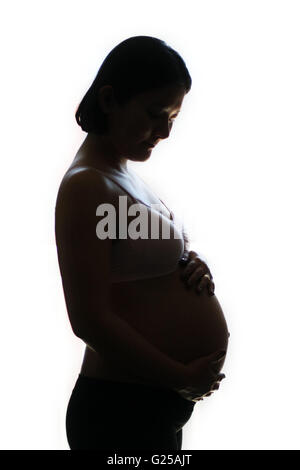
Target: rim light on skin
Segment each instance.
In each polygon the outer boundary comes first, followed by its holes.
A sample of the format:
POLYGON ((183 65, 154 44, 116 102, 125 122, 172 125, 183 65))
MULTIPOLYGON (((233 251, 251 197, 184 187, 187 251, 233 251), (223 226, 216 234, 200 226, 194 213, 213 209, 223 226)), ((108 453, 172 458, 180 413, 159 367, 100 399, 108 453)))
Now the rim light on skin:
POLYGON ((79 151, 83 153, 91 166, 112 168, 127 174, 127 160, 143 162, 147 160, 151 154, 150 150, 162 140, 169 137, 175 117, 179 114, 186 92, 182 86, 174 85, 138 94, 123 106, 119 106, 114 96, 113 89, 109 84, 99 89, 98 98, 99 104, 106 115, 109 124, 107 133, 99 135, 92 133, 88 134, 79 151))

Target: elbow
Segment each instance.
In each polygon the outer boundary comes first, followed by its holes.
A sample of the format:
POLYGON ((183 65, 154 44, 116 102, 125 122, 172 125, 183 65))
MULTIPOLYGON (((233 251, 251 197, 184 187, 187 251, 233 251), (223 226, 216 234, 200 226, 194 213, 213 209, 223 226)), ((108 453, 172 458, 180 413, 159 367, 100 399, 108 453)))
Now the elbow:
POLYGON ((85 343, 88 348, 97 353, 99 353, 99 346, 102 342, 103 340, 103 335, 102 337, 101 335, 99 339, 99 333, 101 330, 93 325, 93 326, 89 325, 89 327, 76 327, 72 326, 72 330, 76 337, 80 339, 85 343))
POLYGON ((80 339, 84 339, 84 338, 86 335, 87 326, 82 323, 82 321, 78 321, 77 316, 73 315, 71 316, 69 313, 69 319, 72 330, 75 336, 79 338, 80 339), (77 320, 77 321, 75 320, 76 318, 77 320))
POLYGON ((95 320, 88 322, 78 324, 73 322, 71 325, 74 335, 83 341, 84 341, 87 345, 91 339, 96 335, 98 337, 100 332, 103 331, 104 327, 103 322, 99 320, 99 319, 95 320))
POLYGON ((81 327, 76 326, 78 325, 74 325, 71 323, 72 330, 75 336, 79 338, 80 339, 84 339, 82 338, 86 335, 84 335, 83 328, 81 327))

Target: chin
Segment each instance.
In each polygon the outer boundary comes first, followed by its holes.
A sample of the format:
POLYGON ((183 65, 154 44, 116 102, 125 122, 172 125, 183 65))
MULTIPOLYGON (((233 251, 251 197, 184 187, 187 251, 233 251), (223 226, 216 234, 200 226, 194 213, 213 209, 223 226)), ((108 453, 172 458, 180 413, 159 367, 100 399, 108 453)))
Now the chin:
POLYGON ((133 161, 138 161, 142 162, 146 161, 150 158, 151 154, 151 153, 147 154, 144 154, 132 155, 128 158, 133 161))
POLYGON ((140 162, 144 162, 148 160, 150 158, 148 157, 134 157, 130 158, 131 161, 140 162))

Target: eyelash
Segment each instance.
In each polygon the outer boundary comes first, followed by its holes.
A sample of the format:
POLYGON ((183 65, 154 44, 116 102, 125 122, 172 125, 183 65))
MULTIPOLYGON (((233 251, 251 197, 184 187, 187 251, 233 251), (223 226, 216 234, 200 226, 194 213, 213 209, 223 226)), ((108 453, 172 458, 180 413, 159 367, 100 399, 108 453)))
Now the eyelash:
MULTIPOLYGON (((154 118, 160 118, 162 115, 149 112, 149 115, 154 118)), ((173 117, 175 118, 169 119, 169 121, 173 122, 177 116, 173 117)))

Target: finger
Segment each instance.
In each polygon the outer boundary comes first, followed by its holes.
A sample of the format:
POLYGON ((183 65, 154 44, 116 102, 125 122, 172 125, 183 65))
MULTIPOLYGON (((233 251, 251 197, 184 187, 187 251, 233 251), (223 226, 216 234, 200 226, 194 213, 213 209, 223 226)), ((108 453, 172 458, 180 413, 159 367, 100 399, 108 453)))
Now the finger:
POLYGON ((209 386, 210 389, 213 384, 214 384, 221 381, 219 378, 219 375, 217 371, 215 370, 214 370, 213 366, 210 366, 207 371, 206 374, 206 379, 207 383, 209 386))
POLYGON ((191 260, 196 260, 204 269, 209 275, 212 280, 213 278, 212 273, 207 265, 199 256, 195 251, 192 250, 188 252, 188 259, 191 260))
POLYGON ((217 381, 220 382, 225 378, 226 378, 225 374, 218 374, 217 377, 217 381))
POLYGON ((212 390, 218 390, 219 388, 219 383, 217 382, 215 382, 212 387, 212 390))
POLYGON ((181 276, 182 279, 185 280, 187 279, 197 266, 197 264, 198 264, 196 260, 190 260, 182 273, 181 276))
POLYGON ((214 365, 210 365, 210 370, 213 377, 212 383, 213 382, 220 382, 225 378, 226 378, 225 374, 218 373, 216 370, 216 368, 218 368, 218 366, 216 362, 214 365))
POLYGON ((214 382, 211 388, 214 389, 219 389, 219 388, 221 381, 222 380, 218 380, 214 382))
POLYGON ((192 251, 186 251, 183 256, 185 259, 188 264, 194 257, 194 252, 192 251))
POLYGON ((208 273, 205 273, 198 284, 197 289, 196 287, 197 292, 201 292, 204 288, 209 286, 211 282, 210 278, 209 277, 208 273))
POLYGON ((218 370, 220 368, 219 366, 216 366, 212 367, 212 372, 214 373, 214 377, 212 381, 212 382, 216 383, 214 382, 221 382, 225 377, 225 376, 220 377, 220 373, 219 375, 218 370))
POLYGON ((207 265, 205 265, 207 269, 207 271, 209 275, 211 280, 213 280, 213 276, 210 270, 207 265))
POLYGON ((202 280, 205 273, 204 269, 201 267, 195 267, 194 271, 192 273, 188 278, 186 281, 186 283, 189 287, 190 286, 195 283, 197 283, 198 286, 198 282, 202 280))
POLYGON ((203 365, 206 367, 206 371, 207 377, 210 383, 212 383, 222 379, 226 377, 224 374, 219 373, 220 367, 219 369, 219 364, 223 361, 225 356, 226 356, 226 351, 222 350, 210 354, 204 357, 202 357, 203 365))
POLYGON ((189 258, 192 259, 199 256, 198 255, 194 250, 193 250, 191 250, 187 253, 189 254, 189 258))
POLYGON ((217 379, 212 385, 211 389, 214 390, 220 389, 219 388, 220 383, 225 377, 225 375, 223 374, 218 374, 217 379), (218 377, 219 375, 219 379, 218 377))
POLYGON ((211 296, 214 295, 215 287, 215 285, 213 281, 211 281, 208 285, 208 292, 211 296))
MULTIPOLYGON (((202 275, 203 277, 206 273, 207 274, 211 281, 213 277, 208 267, 199 257, 196 252, 190 251, 188 257, 185 268, 181 275, 182 280, 185 280, 190 277, 191 274, 198 268, 202 268, 202 275)), ((187 259, 185 258, 183 257, 183 259, 187 259)))
POLYGON ((203 267, 205 271, 209 276, 211 279, 212 281, 213 277, 212 274, 207 264, 198 257, 197 258, 200 262, 201 266, 203 267))

